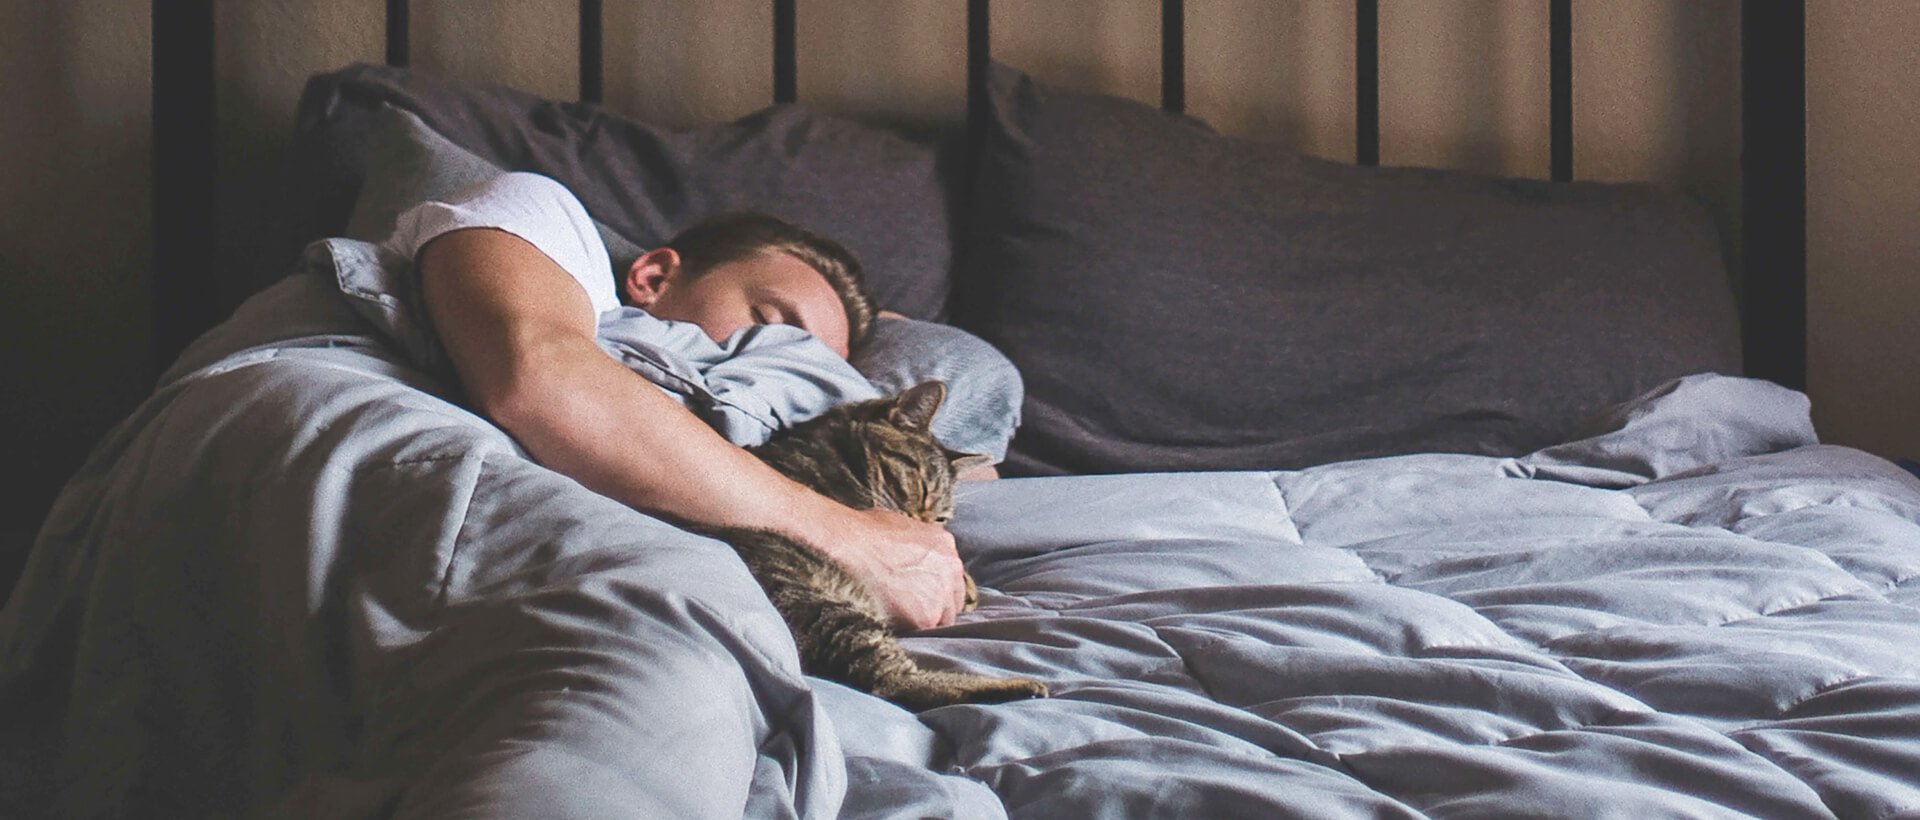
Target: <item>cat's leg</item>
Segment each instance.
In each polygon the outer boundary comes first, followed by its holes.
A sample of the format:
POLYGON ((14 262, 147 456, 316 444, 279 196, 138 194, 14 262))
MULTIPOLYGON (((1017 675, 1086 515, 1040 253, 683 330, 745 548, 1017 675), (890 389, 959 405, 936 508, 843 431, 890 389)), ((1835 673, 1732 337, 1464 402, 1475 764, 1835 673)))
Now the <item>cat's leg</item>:
POLYGON ((869 597, 865 601, 832 600, 835 596, 820 596, 818 588, 809 587, 800 596, 808 599, 796 608, 802 616, 793 626, 802 646, 802 666, 815 674, 844 682, 915 711, 960 703, 987 703, 1046 697, 1049 690, 1040 682, 1023 678, 1003 678, 953 671, 930 670, 920 667, 876 613, 869 597))
POLYGON ((761 550, 747 562, 794 633, 804 671, 848 684, 916 711, 950 704, 999 702, 1048 696, 1042 683, 1026 678, 999 678, 967 673, 922 669, 901 646, 866 587, 837 564, 807 549, 761 550))
POLYGON ((1043 683, 1031 679, 1014 677, 998 678, 966 673, 920 669, 916 666, 916 673, 909 677, 890 679, 872 693, 915 712, 942 706, 966 703, 997 703, 1048 697, 1049 691, 1043 683))

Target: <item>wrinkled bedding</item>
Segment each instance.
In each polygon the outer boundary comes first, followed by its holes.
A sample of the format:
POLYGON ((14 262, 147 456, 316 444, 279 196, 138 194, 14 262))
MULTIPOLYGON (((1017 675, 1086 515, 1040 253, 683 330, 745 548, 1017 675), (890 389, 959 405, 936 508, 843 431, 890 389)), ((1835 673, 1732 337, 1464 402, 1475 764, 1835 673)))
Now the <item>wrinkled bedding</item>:
POLYGON ((1679 381, 1616 410, 1590 437, 1519 458, 1425 455, 1333 464, 1300 471, 1014 479, 964 485, 953 529, 986 601, 956 625, 907 639, 928 662, 1038 676, 1054 688, 1052 699, 911 713, 800 672, 785 628, 730 549, 614 503, 528 460, 509 437, 461 407, 453 390, 412 370, 316 278, 295 275, 261 294, 187 352, 152 397, 103 441, 57 502, 0 623, 0 816, 126 816, 1145 817, 1889 817, 1920 812, 1920 480, 1875 456, 1816 443, 1803 396, 1765 383, 1706 375, 1679 381))

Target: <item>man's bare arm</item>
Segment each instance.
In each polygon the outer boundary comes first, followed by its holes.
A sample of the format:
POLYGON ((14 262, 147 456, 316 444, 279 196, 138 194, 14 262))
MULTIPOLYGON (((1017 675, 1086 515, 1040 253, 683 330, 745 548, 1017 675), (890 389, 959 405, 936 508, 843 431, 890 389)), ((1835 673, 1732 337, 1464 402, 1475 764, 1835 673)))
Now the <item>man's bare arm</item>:
POLYGON ((609 357, 595 342, 596 317, 586 294, 564 270, 531 244, 502 230, 468 229, 443 234, 421 250, 418 261, 426 308, 468 396, 477 409, 509 432, 541 463, 629 506, 701 524, 773 529, 815 546, 865 579, 900 624, 916 629, 950 622, 965 596, 951 537, 941 528, 885 511, 852 511, 782 476, 721 437, 658 388, 609 357))

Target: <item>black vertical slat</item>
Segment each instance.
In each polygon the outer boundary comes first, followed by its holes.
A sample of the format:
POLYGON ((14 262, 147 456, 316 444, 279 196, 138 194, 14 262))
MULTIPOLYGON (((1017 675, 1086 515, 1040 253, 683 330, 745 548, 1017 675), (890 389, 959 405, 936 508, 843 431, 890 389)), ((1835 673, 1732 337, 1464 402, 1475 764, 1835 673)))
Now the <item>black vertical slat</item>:
POLYGON ((967 0, 967 100, 968 156, 977 156, 988 125, 989 70, 991 61, 990 9, 988 0, 967 0))
POLYGON ((1743 216, 1741 261, 1743 277, 1743 336, 1746 374, 1802 391, 1806 384, 1806 212, 1805 9, 1802 0, 1745 0, 1742 13, 1742 158, 1743 216))
POLYGON ((603 41, 602 30, 604 14, 602 0, 580 0, 579 11, 579 69, 580 97, 583 102, 602 103, 604 94, 603 41))
POLYGON ((1378 37, 1378 0, 1356 0, 1356 127, 1357 163, 1364 165, 1379 165, 1379 60, 1378 37))
POLYGON ((216 323, 217 283, 214 276, 216 143, 215 98, 215 29, 212 0, 152 0, 152 23, 153 273, 151 278, 155 374, 173 360, 191 340, 216 323))
MULTIPOLYGON (((990 131, 992 118, 990 90, 991 78, 991 36, 989 0, 968 0, 966 7, 966 131, 963 162, 958 164, 963 178, 960 188, 958 236, 969 235, 977 218, 972 203, 981 197, 978 190, 983 178, 979 171, 990 131)), ((948 298, 948 310, 955 317, 972 315, 981 308, 983 295, 975 284, 976 277, 957 277, 948 298)), ((964 251, 957 264, 962 267, 972 264, 966 255, 971 251, 964 251)))
POLYGON ((1550 120, 1551 178, 1555 181, 1571 181, 1573 177, 1573 120, 1572 95, 1571 0, 1552 0, 1550 14, 1550 120))
POLYGON ((1161 68, 1162 86, 1161 94, 1163 110, 1175 113, 1185 113, 1185 91, 1184 74, 1185 62, 1184 5, 1183 0, 1162 0, 1162 64, 1161 68))
POLYGON ((404 67, 409 65, 410 29, 410 7, 409 0, 386 0, 386 61, 389 66, 404 67))
POLYGON ((774 102, 779 103, 790 103, 797 100, 797 61, 796 40, 797 34, 795 0, 773 0, 773 21, 774 37, 773 50, 774 102))

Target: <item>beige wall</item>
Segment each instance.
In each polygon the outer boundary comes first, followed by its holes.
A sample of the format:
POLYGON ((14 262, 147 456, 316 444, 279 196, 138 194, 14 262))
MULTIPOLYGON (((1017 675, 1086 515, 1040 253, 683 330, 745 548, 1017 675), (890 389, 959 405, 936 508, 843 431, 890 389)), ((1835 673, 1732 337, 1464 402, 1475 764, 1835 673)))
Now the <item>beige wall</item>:
MULTIPOLYGON (((0 4, 0 192, 0 370, 12 489, 0 504, 0 569, 92 442, 144 392, 150 233, 149 0, 52 0, 0 4)), ((1809 4, 1810 386, 1823 438, 1889 455, 1920 454, 1920 347, 1920 49, 1920 4, 1901 0, 1815 0, 1809 4)), ((1733 0, 1577 0, 1575 31, 1576 173, 1584 178, 1672 180, 1710 203, 1731 231, 1737 216, 1738 3, 1733 0)), ((1545 3, 1532 0, 1387 0, 1381 4, 1383 160, 1544 177, 1547 165, 1545 3)), ((1333 159, 1353 156, 1352 13, 1348 0, 1189 0, 1189 108, 1228 132, 1285 142, 1333 159)), ((229 208, 274 164, 306 75, 383 54, 380 0, 234 0, 219 3, 221 203, 229 208)), ((693 3, 613 0, 606 4, 609 105, 633 115, 678 125, 733 117, 758 109, 770 95, 770 4, 762 0, 693 3)), ((963 109, 964 4, 956 0, 806 0, 800 4, 801 97, 829 108, 915 122, 954 121, 963 109)), ((1061 84, 1157 101, 1158 3, 1153 0, 995 0, 995 55, 1061 84)), ((567 3, 520 0, 415 0, 414 59, 421 66, 563 98, 575 95, 576 28, 567 3)))
POLYGON ((1824 439, 1888 455, 1920 456, 1920 4, 1906 0, 1814 0, 1808 4, 1809 393, 1814 397, 1816 425, 1824 439))
POLYGON ((0 2, 0 170, 0 429, 5 445, 0 454, 6 480, 0 494, 0 584, 59 486, 74 470, 90 444, 131 407, 146 388, 150 331, 145 283, 151 233, 148 50, 145 3, 119 2, 0 2))

